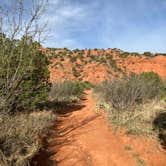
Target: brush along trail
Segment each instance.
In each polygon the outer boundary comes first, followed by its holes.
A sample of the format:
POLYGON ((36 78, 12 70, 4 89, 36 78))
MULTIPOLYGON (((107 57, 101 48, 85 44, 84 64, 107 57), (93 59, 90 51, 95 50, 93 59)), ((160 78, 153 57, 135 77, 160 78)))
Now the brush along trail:
MULTIPOLYGON (((47 151, 49 151, 49 161, 47 161, 48 165, 53 166, 55 165, 60 166, 146 166, 166 166, 166 155, 158 143, 154 140, 136 136, 127 136, 124 131, 114 133, 111 126, 107 121, 105 114, 101 110, 101 113, 96 113, 95 110, 96 101, 93 96, 91 90, 85 92, 86 93, 80 103, 69 108, 65 110, 62 109, 56 122, 51 131, 51 132, 47 148, 47 151)), ((41 161, 47 158, 40 156, 40 166, 46 166, 46 161, 41 161)))

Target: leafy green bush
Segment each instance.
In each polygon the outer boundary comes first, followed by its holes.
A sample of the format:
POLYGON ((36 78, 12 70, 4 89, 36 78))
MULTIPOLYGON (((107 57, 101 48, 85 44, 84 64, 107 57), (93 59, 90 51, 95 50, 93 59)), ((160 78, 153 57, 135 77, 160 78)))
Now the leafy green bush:
POLYGON ((150 52, 144 52, 143 55, 149 57, 153 57, 154 55, 150 52))
POLYGON ((163 81, 164 91, 162 96, 162 100, 163 98, 166 102, 166 80, 163 81))
POLYGON ((160 77, 157 73, 153 72, 142 72, 140 75, 141 77, 147 80, 152 80, 157 83, 162 83, 162 81, 160 77))
POLYGON ((124 58, 129 56, 131 54, 129 52, 125 52, 120 55, 124 58))
POLYGON ((85 89, 89 89, 94 88, 94 85, 88 81, 85 81, 81 83, 84 85, 85 89))
POLYGON ((101 63, 105 64, 107 62, 105 58, 103 57, 101 57, 99 61, 101 63))
POLYGON ((79 49, 74 49, 73 52, 76 53, 80 51, 79 49))
POLYGON ((166 92, 165 87, 166 89, 166 86, 164 82, 157 73, 151 72, 144 72, 140 74, 141 79, 145 80, 145 83, 146 81, 149 85, 147 86, 151 87, 151 93, 149 94, 149 98, 154 98, 154 96, 157 96, 155 95, 160 94, 161 97, 164 98, 166 93, 164 92, 166 92))
POLYGON ((47 57, 40 51, 38 50, 39 44, 32 41, 31 37, 24 37, 20 40, 14 40, 7 38, 4 34, 0 34, 0 93, 1 99, 0 108, 7 111, 14 111, 26 109, 30 110, 35 108, 37 103, 45 101, 48 95, 49 86, 48 81, 49 76, 48 67, 49 62, 47 57), (6 48, 2 47, 1 42, 5 42, 6 48))

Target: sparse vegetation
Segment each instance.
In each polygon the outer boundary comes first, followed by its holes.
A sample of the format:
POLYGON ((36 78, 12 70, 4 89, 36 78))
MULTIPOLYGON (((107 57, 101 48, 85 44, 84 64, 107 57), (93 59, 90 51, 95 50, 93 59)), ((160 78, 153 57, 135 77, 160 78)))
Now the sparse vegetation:
POLYGON ((77 58, 76 56, 70 56, 70 60, 72 63, 76 62, 77 58))
POLYGON ((138 134, 155 135, 152 124, 157 112, 163 111, 165 105, 164 101, 160 101, 164 89, 163 84, 159 76, 155 73, 151 72, 148 73, 143 73, 139 75, 134 74, 109 82, 108 81, 104 82, 99 86, 96 87, 95 92, 99 94, 100 98, 102 98, 102 102, 106 102, 106 104, 102 105, 107 111, 109 120, 116 126, 126 127, 128 134, 138 134))
POLYGON ((153 57, 154 55, 150 52, 144 52, 143 55, 149 57, 153 57))
POLYGON ((39 135, 41 138, 45 135, 46 136, 48 132, 47 128, 52 125, 55 119, 55 115, 50 111, 43 111, 45 112, 39 111, 41 112, 33 112, 29 114, 28 113, 13 115, 4 114, 0 114, 0 134, 1 132, 0 139, 0 165, 3 166, 25 166, 29 165, 29 162, 33 156, 37 154, 42 145, 41 146, 41 142, 39 139, 39 135))
POLYGON ((131 146, 126 146, 123 148, 127 151, 131 151, 132 150, 131 146))
POLYGON ((114 108, 118 111, 123 110, 130 110, 135 108, 136 104, 144 103, 149 100, 161 97, 164 89, 162 82, 160 78, 157 74, 156 74, 152 72, 148 73, 143 73, 139 75, 133 74, 129 76, 125 76, 122 78, 115 80, 111 82, 105 82, 100 86, 95 89, 100 90, 104 93, 106 101, 111 103, 113 107, 114 108))
POLYGON ((79 71, 78 72, 74 66, 72 69, 73 76, 77 77, 81 76, 81 73, 79 71))
POLYGON ((128 52, 123 52, 121 55, 123 58, 127 57, 131 54, 128 52))
MULTIPOLYGON (((0 134, 0 166, 30 166, 34 156, 41 150, 44 137, 50 137, 48 144, 55 145, 57 152, 60 146, 63 154, 63 146, 67 146, 66 153, 72 151, 72 158, 69 156, 60 156, 58 160, 60 162, 67 158, 78 164, 85 160, 83 165, 92 165, 93 157, 86 148, 74 146, 83 142, 74 142, 77 138, 85 141, 86 135, 82 138, 76 136, 79 128, 79 134, 89 130, 94 136, 105 139, 96 141, 109 143, 107 138, 102 137, 102 133, 108 133, 107 128, 100 121, 99 115, 92 112, 95 101, 91 96, 91 91, 84 91, 93 87, 101 102, 96 105, 97 110, 102 109, 106 110, 110 122, 114 124, 115 129, 119 127, 126 127, 126 134, 142 134, 148 136, 154 136, 158 135, 162 140, 162 144, 166 149, 166 83, 161 79, 159 75, 153 72, 144 72, 138 75, 133 73, 128 75, 129 71, 140 72, 141 64, 138 64, 140 70, 136 70, 134 65, 143 61, 143 63, 151 62, 156 59, 148 58, 160 55, 147 52, 142 53, 144 54, 124 52, 118 49, 95 49, 78 50, 80 49, 71 50, 64 48, 43 48, 41 40, 45 25, 41 25, 41 17, 47 5, 48 0, 36 0, 26 3, 22 0, 16 0, 5 8, 0 5, 0 134), (55 133, 47 129, 52 127, 57 116, 59 116, 57 120, 58 125, 54 128, 55 133), (77 163, 73 158, 78 152, 80 156, 76 159, 82 159, 77 163), (102 82, 101 84, 94 87, 92 83, 96 84, 104 79, 111 80, 102 82), (95 123, 97 130, 93 133, 93 127, 95 123), (84 94, 90 95, 85 99, 84 94), (96 124, 103 126, 99 129, 96 124), (90 124, 90 128, 85 127, 90 124), (72 148, 67 148, 69 144, 72 148), (53 137, 49 136, 53 133, 53 137), (50 75, 49 71, 53 72, 50 75), (32 10, 28 9, 30 6, 32 10)), ((126 141, 120 147, 120 152, 111 156, 111 160, 115 158, 117 154, 130 153, 130 159, 133 153, 134 159, 139 166, 145 166, 146 162, 136 153, 135 146, 126 141)), ((110 132, 107 137, 115 138, 114 147, 118 147, 120 139, 116 141, 117 136, 110 132)), ((60 13, 60 16, 66 15, 66 13, 60 13)), ((103 149, 108 149, 107 146, 103 146, 103 149)), ((70 15, 67 19, 72 20, 70 15)), ((157 60, 161 61, 159 56, 157 60)), ((91 140, 92 134, 87 146, 91 140)))

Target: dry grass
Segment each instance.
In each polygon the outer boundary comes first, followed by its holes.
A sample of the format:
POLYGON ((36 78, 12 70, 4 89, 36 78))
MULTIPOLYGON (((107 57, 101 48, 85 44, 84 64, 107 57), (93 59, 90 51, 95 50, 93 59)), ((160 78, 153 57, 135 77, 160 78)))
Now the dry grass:
POLYGON ((13 116, 6 115, 4 114, 0 114, 0 134, 1 132, 0 139, 0 165, 5 166, 25 166, 29 165, 29 161, 39 150, 41 146, 39 138, 45 134, 47 133, 46 130, 49 126, 51 126, 55 118, 55 116, 52 112, 48 111, 48 112, 44 111, 42 112, 35 112, 28 114, 21 114, 13 116))
POLYGON ((143 73, 139 75, 133 74, 111 81, 104 82, 96 87, 95 90, 98 93, 109 103, 111 103, 114 108, 118 111, 124 111, 128 110, 129 111, 133 111, 135 108, 137 104, 142 104, 154 99, 160 99, 163 93, 164 89, 162 82, 160 78, 157 74, 153 73, 143 73), (146 77, 143 75, 147 75, 146 77))
POLYGON ((158 115, 162 112, 166 111, 166 101, 162 100, 162 96, 164 93, 164 86, 163 82, 159 76, 155 73, 151 72, 143 73, 139 75, 133 74, 114 80, 111 82, 104 82, 100 85, 95 88, 94 91, 102 104, 99 106, 103 108, 108 111, 108 117, 111 122, 115 124, 116 128, 120 127, 124 127, 127 129, 127 133, 149 135, 147 136, 159 134, 155 127, 154 122, 158 115))
POLYGON ((120 112, 116 110, 109 104, 105 102, 103 102, 97 106, 99 107, 97 108, 101 108, 107 111, 108 119, 112 124, 114 124, 115 129, 121 128, 122 127, 126 128, 126 132, 129 134, 139 134, 154 137, 158 136, 158 129, 157 131, 154 127, 154 121, 158 114, 165 111, 166 109, 166 103, 162 100, 158 101, 154 100, 150 102, 149 103, 137 105, 137 107, 132 112, 130 111, 122 111, 120 112))

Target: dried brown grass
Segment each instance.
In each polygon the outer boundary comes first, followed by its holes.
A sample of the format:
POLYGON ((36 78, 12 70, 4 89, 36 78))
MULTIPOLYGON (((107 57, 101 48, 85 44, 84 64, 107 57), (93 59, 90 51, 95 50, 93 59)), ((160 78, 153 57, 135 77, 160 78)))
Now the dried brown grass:
POLYGON ((41 147, 40 140, 39 138, 47 134, 46 129, 50 126, 51 126, 55 118, 55 115, 50 111, 45 111, 41 112, 36 112, 23 114, 23 113, 15 115, 14 116, 0 113, 0 134, 1 132, 0 139, 0 165, 5 166, 28 166, 29 164, 30 159, 38 152, 41 147))

